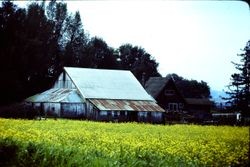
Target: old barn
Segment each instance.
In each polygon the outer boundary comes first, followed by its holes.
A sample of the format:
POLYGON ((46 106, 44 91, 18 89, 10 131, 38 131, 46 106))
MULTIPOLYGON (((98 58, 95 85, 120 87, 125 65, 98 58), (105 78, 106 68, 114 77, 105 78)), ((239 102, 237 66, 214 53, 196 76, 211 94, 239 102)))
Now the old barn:
POLYGON ((45 114, 49 116, 72 118, 84 118, 93 120, 112 121, 133 121, 156 122, 162 122, 162 116, 164 111, 161 107, 157 105, 155 100, 147 93, 130 71, 118 70, 106 70, 82 68, 65 67, 64 70, 59 77, 52 88, 44 92, 30 97, 26 99, 27 104, 32 106, 39 113, 45 114))

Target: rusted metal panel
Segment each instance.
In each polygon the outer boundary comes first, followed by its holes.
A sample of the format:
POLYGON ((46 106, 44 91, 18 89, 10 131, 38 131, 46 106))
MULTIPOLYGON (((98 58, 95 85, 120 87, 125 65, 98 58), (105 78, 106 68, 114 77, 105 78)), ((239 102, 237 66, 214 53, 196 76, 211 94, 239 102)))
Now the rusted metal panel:
POLYGON ((103 111, 110 111, 108 110, 115 111, 143 111, 160 112, 164 112, 164 110, 154 102, 152 101, 144 101, 126 100, 110 100, 104 99, 90 99, 88 100, 100 110, 103 111))
POLYGON ((41 93, 30 97, 25 100, 28 102, 45 102, 56 103, 60 102, 69 103, 83 103, 84 101, 85 100, 81 98, 77 90, 75 89, 57 89, 53 88, 41 93))

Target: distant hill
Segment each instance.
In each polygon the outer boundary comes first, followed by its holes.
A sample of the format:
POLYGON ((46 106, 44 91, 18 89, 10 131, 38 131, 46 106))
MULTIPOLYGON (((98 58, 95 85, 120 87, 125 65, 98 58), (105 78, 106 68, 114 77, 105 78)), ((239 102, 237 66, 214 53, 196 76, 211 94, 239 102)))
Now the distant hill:
POLYGON ((223 103, 226 101, 220 98, 222 97, 228 97, 228 95, 223 91, 215 90, 211 90, 211 94, 212 98, 213 99, 215 103, 223 103))

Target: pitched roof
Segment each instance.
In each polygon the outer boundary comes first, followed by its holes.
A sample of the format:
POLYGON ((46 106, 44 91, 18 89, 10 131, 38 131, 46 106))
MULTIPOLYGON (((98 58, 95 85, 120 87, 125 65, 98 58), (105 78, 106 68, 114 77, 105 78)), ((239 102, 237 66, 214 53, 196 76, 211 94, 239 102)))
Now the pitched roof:
POLYGON ((84 101, 79 95, 77 90, 75 89, 55 88, 53 88, 39 94, 37 94, 26 99, 27 102, 49 102, 53 103, 57 102, 72 103, 81 103, 84 101))
POLYGON ((162 90, 162 88, 163 90, 166 84, 170 79, 170 77, 150 77, 148 81, 146 82, 145 87, 146 91, 155 98, 157 98, 157 97, 162 90))
POLYGON ((81 68, 65 67, 64 69, 84 98, 89 99, 103 99, 136 100, 155 101, 144 89, 134 76, 130 71, 118 70, 91 69, 89 68, 81 68))
POLYGON ((64 69, 67 75, 68 79, 72 81, 73 85, 71 89, 60 86, 57 88, 55 87, 39 94, 30 97, 25 100, 28 102, 49 102, 54 103, 59 102, 72 103, 82 103, 86 100, 93 104, 100 110, 104 110, 109 111, 109 110, 130 111, 150 111, 165 112, 161 107, 157 105, 155 101, 144 89, 130 71, 116 70, 105 70, 95 69, 79 68, 65 67, 64 69))

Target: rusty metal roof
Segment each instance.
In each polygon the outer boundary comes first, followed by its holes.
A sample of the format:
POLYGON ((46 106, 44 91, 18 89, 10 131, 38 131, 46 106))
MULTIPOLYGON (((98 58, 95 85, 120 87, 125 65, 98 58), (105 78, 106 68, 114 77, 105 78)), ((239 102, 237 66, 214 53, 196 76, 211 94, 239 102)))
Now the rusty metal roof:
POLYGON ((106 111, 110 110, 115 111, 141 111, 164 112, 164 110, 158 105, 153 101, 149 101, 133 100, 118 100, 100 99, 89 99, 90 102, 94 105, 100 110, 106 111))

